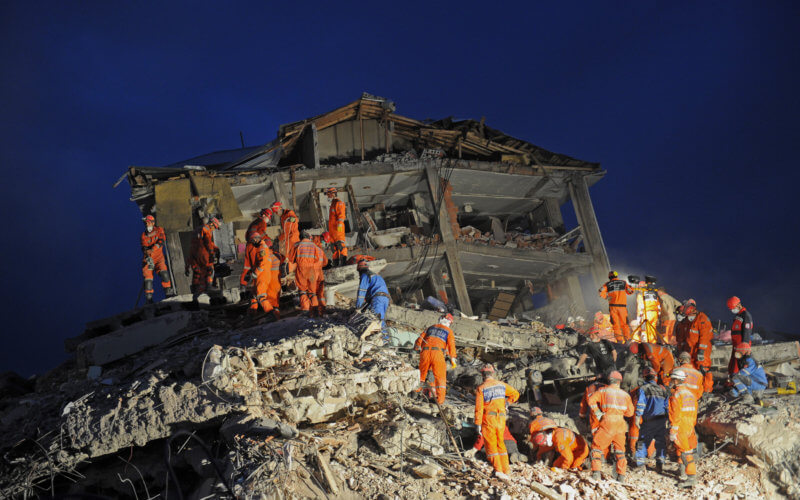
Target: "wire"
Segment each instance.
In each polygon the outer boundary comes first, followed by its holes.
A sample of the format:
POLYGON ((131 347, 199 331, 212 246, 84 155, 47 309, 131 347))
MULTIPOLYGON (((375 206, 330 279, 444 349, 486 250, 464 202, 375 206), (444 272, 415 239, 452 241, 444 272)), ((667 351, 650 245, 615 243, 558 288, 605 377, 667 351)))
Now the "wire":
POLYGON ((175 433, 166 441, 165 448, 165 460, 168 470, 170 478, 176 487, 179 499, 183 499, 183 492, 171 464, 171 444, 174 439, 181 436, 188 436, 188 439, 192 439, 197 442, 211 463, 217 475, 222 482, 229 494, 234 498, 236 498, 231 487, 225 478, 223 473, 208 447, 202 439, 187 431, 182 430, 175 433))

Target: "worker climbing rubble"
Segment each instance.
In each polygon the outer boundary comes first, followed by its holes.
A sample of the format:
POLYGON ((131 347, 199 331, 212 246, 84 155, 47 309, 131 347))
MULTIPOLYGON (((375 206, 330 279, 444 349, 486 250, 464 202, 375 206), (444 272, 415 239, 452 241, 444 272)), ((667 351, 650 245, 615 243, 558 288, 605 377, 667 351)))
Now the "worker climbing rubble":
POLYGON ((214 242, 213 236, 213 232, 221 227, 218 218, 213 217, 195 231, 194 235, 191 242, 189 256, 185 266, 185 273, 188 277, 191 270, 192 276, 192 283, 191 288, 193 296, 193 303, 197 303, 199 295, 205 292, 213 286, 214 274, 214 264, 219 258, 220 251, 214 242))
POLYGON ((541 447, 551 447, 558 456, 553 463, 553 468, 576 470, 582 470, 585 461, 589 454, 589 449, 583 437, 566 428, 561 427, 544 429, 535 435, 534 442, 541 447))
POLYGON ((322 271, 323 264, 327 260, 323 251, 311 241, 308 231, 303 231, 301 240, 293 246, 288 257, 288 262, 295 265, 295 282, 300 298, 300 309, 303 313, 313 315, 319 311, 319 300, 317 296, 318 282, 318 276, 322 271))
POLYGON ((344 266, 347 259, 348 252, 346 247, 345 234, 346 206, 344 202, 337 197, 337 188, 331 187, 326 190, 326 195, 331 202, 329 210, 328 225, 328 232, 331 236, 333 249, 332 262, 332 266, 344 266))
POLYGON ((767 386, 767 378, 764 369, 751 355, 751 346, 747 343, 741 343, 734 348, 734 355, 737 366, 737 372, 730 378, 733 385, 729 392, 729 398, 742 397, 742 402, 747 403, 752 403, 757 400, 761 400, 761 393, 767 386))
POLYGON ((639 431, 639 435, 635 453, 635 463, 637 467, 644 466, 647 458, 650 443, 654 441, 657 466, 657 472, 662 472, 666 457, 666 438, 665 431, 666 427, 668 392, 665 387, 657 383, 655 371, 647 367, 644 371, 645 383, 638 388, 634 418, 639 431))
POLYGON ((456 361, 455 336, 450 327, 454 317, 448 313, 440 318, 437 324, 431 326, 424 331, 415 342, 414 349, 420 352, 419 368, 421 386, 425 386, 429 371, 433 371, 435 393, 438 404, 443 404, 446 396, 447 369, 445 356, 449 357, 452 368, 456 368, 456 361))
POLYGON ((631 339, 631 335, 630 328, 628 323, 627 296, 633 294, 633 290, 624 280, 620 279, 617 271, 610 271, 608 275, 609 281, 604 284, 599 291, 600 297, 608 300, 609 310, 614 333, 617 342, 623 343, 631 339))
POLYGON ((373 313, 381 319, 383 329, 385 330, 385 317, 386 311, 390 302, 390 296, 385 282, 382 277, 370 270, 366 260, 360 260, 357 265, 357 270, 360 276, 359 286, 356 307, 358 309, 368 306, 373 313))
POLYGON ((639 286, 635 289, 639 292, 637 296, 637 331, 633 336, 634 340, 650 343, 655 343, 659 341, 659 336, 658 329, 661 312, 661 304, 656 290, 652 285, 654 284, 646 281, 640 281, 639 286))
POLYGON ((520 395, 518 391, 509 385, 496 379, 493 365, 487 364, 482 367, 481 371, 483 382, 476 391, 474 423, 485 440, 487 458, 494 468, 496 475, 502 479, 510 479, 507 475, 510 471, 508 456, 503 437, 507 416, 506 401, 513 404, 518 400, 520 395))
POLYGON ((693 367, 703 375, 703 391, 710 393, 713 388, 713 377, 710 370, 712 361, 711 355, 713 346, 712 342, 713 336, 713 330, 711 322, 706 314, 697 310, 696 304, 689 304, 684 307, 684 312, 689 325, 685 343, 688 348, 687 351, 691 354, 693 367))
POLYGON ((732 323, 731 330, 732 352, 728 367, 729 377, 738 372, 738 364, 735 357, 736 347, 741 344, 746 344, 751 345, 752 339, 751 339, 754 328, 753 319, 751 314, 742 304, 740 298, 733 296, 727 300, 726 305, 729 310, 735 315, 732 323))
POLYGON ((680 480, 679 487, 690 488, 696 484, 696 471, 695 454, 697 446, 697 437, 695 431, 698 407, 697 401, 689 388, 685 385, 686 379, 686 372, 680 368, 671 373, 671 385, 673 389, 668 404, 668 411, 670 428, 669 439, 674 445, 680 462, 680 480))
POLYGON ((146 303, 153 303, 153 297, 154 289, 153 285, 154 277, 154 272, 157 272, 161 281, 165 294, 168 297, 175 295, 172 285, 163 250, 166 243, 166 237, 163 228, 155 225, 155 218, 151 215, 147 215, 144 219, 145 229, 141 236, 141 245, 143 253, 143 258, 142 269, 144 280, 144 288, 146 303))
POLYGON ((631 353, 637 355, 648 362, 657 375, 659 380, 663 385, 668 386, 670 374, 674 366, 674 358, 670 349, 666 346, 650 343, 644 343, 632 342, 629 347, 631 353))
POLYGON ((627 464, 625 453, 625 445, 627 426, 624 418, 633 416, 635 411, 630 395, 619 388, 623 376, 617 371, 613 371, 608 375, 609 385, 598 390, 588 398, 589 410, 593 412, 599 424, 594 434, 591 449, 591 462, 592 478, 601 479, 601 463, 604 455, 611 445, 616 461, 616 465, 613 477, 619 481, 624 483, 627 464))

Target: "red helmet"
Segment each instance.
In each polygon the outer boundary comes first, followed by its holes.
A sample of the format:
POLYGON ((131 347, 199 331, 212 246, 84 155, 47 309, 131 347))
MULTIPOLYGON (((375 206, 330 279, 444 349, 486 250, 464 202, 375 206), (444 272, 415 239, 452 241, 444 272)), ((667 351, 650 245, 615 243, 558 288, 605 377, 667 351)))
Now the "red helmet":
POLYGON ((282 206, 281 202, 277 201, 270 206, 270 207, 273 212, 274 212, 282 208, 282 206))
POLYGON ((364 270, 368 269, 368 264, 366 260, 362 259, 363 260, 359 260, 357 264, 357 270, 364 270))
POLYGON ((637 342, 632 342, 629 347, 630 352, 634 354, 638 354, 640 346, 641 345, 637 342))
POLYGON ((692 304, 690 304, 683 307, 683 313, 685 316, 689 316, 697 313, 698 312, 696 306, 692 304))
POLYGON ((750 343, 743 342, 743 343, 738 344, 734 349, 735 352, 739 352, 743 354, 750 354, 751 352, 751 347, 750 343))
POLYGON ((604 315, 601 311, 597 311, 595 314, 595 319, 603 319, 604 315))
POLYGON ((691 305, 692 305, 696 306, 696 302, 693 298, 689 298, 683 303, 684 307, 691 305))
POLYGON ((219 229, 221 226, 220 221, 215 217, 214 217, 209 220, 209 223, 217 229, 219 229))
POLYGON ((144 218, 144 222, 146 223, 150 222, 155 223, 155 219, 154 216, 150 215, 148 215, 144 218))
POLYGON ((547 444, 547 436, 545 432, 540 432, 536 433, 533 440, 536 445, 541 447, 542 446, 546 446, 547 444))
POLYGON ((326 231, 322 233, 322 240, 327 243, 331 243, 332 239, 329 232, 327 231, 326 231))
POLYGON ((608 380, 611 381, 615 380, 622 381, 622 375, 618 370, 617 372, 616 370, 611 372, 608 376, 608 380))
POLYGON ((445 320, 450 322, 454 321, 454 318, 452 314, 448 313, 447 313, 440 318, 440 321, 445 320))
POLYGON ((481 373, 494 373, 495 369, 493 365, 489 363, 487 363, 480 369, 481 373))
POLYGON ((259 216, 262 217, 268 217, 266 218, 272 217, 273 213, 269 208, 264 208, 259 212, 259 216))
POLYGON ((250 239, 254 241, 259 240, 260 240, 263 238, 263 234, 257 231, 255 231, 250 235, 250 239))
POLYGON ((733 297, 728 298, 726 304, 728 309, 733 309, 736 307, 741 305, 741 303, 740 299, 736 296, 731 296, 733 297))
POLYGON ((337 189, 334 187, 330 187, 325 190, 326 195, 327 194, 335 194, 337 193, 337 189))
POLYGON ((269 247, 271 247, 273 243, 272 239, 267 236, 265 236, 262 238, 262 242, 263 242, 269 247))

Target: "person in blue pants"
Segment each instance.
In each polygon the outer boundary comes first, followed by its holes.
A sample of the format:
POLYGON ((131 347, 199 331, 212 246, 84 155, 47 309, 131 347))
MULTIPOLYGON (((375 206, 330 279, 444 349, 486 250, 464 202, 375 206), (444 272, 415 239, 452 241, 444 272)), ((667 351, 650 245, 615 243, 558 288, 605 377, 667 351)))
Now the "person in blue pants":
POLYGON ((357 269, 360 275, 359 287, 356 308, 358 309, 367 304, 372 312, 376 314, 381 320, 382 331, 386 332, 385 317, 386 311, 390 302, 390 297, 387 286, 383 278, 369 270, 366 260, 360 260, 357 265, 357 269))
POLYGON ((647 459, 649 444, 654 440, 658 473, 662 471, 666 456, 667 408, 669 395, 667 389, 656 382, 656 373, 649 367, 644 370, 645 382, 639 387, 635 413, 633 418, 638 420, 640 428, 638 441, 635 456, 636 467, 644 466, 647 459))

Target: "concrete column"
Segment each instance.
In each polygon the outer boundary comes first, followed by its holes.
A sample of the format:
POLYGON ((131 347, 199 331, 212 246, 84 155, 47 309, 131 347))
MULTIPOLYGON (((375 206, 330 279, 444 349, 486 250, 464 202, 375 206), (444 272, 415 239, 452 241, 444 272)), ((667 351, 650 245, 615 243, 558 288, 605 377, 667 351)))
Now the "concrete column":
POLYGON ((598 288, 607 280, 607 274, 610 267, 609 261, 589 193, 585 177, 580 174, 574 174, 569 181, 569 189, 570 195, 578 221, 581 226, 586 249, 593 259, 591 270, 595 283, 598 288))
POLYGON ((554 198, 545 198, 543 204, 547 219, 549 225, 562 235, 565 231, 564 223, 560 207, 559 200, 554 198))
POLYGON ((463 272, 459 258, 455 238, 453 234, 451 222, 445 204, 438 205, 439 187, 441 181, 436 170, 433 166, 428 165, 426 168, 426 174, 429 188, 434 207, 439 206, 438 217, 438 222, 439 231, 445 247, 445 256, 450 271, 450 275, 455 291, 457 304, 459 309, 466 314, 472 316, 473 314, 463 272))
POLYGON ((587 309, 585 303, 580 284, 579 277, 576 275, 571 275, 565 278, 564 278, 566 287, 571 301, 575 304, 576 308, 582 311, 587 309))

